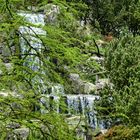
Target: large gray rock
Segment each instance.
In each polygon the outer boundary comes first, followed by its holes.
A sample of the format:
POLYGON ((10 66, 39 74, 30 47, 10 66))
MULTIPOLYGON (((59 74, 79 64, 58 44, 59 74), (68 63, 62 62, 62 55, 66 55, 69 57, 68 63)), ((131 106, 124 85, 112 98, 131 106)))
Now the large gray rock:
POLYGON ((45 20, 46 24, 55 24, 57 21, 58 14, 60 14, 60 10, 59 6, 52 4, 47 4, 44 9, 45 16, 45 20))
POLYGON ((13 131, 8 134, 6 140, 27 140, 27 139, 29 135, 29 129, 27 128, 17 128, 19 129, 14 129, 13 131))
POLYGON ((9 57, 11 54, 10 48, 6 46, 5 45, 2 49, 2 55, 5 57, 9 57))
POLYGON ((70 72, 69 77, 71 81, 75 81, 80 80, 80 78, 79 74, 73 73, 71 73, 70 72))
POLYGON ((74 93, 79 94, 90 94, 92 91, 92 93, 96 90, 96 86, 93 84, 89 82, 85 81, 79 78, 81 77, 79 75, 75 73, 71 73, 69 76, 69 80, 70 79, 73 90, 74 93))
POLYGON ((96 89, 97 91, 102 90, 105 86, 109 86, 111 90, 113 88, 113 84, 110 82, 109 78, 105 78, 103 79, 98 79, 98 81, 96 81, 96 89))
POLYGON ((13 64, 11 63, 4 63, 0 61, 0 75, 1 75, 6 72, 11 73, 13 69, 13 64))
POLYGON ((96 85, 93 84, 89 82, 85 82, 84 85, 84 93, 87 93, 88 94, 92 92, 95 92, 96 88, 96 85))
POLYGON ((100 82, 96 83, 96 88, 97 92, 98 90, 102 90, 106 85, 109 85, 107 83, 103 82, 100 82))
POLYGON ((87 81, 85 81, 81 79, 80 78, 79 74, 73 73, 72 72, 69 76, 69 80, 71 81, 71 85, 73 89, 73 92, 77 94, 87 94, 94 93, 96 94, 100 93, 98 91, 102 90, 105 86, 109 86, 112 90, 113 85, 112 82, 111 84, 108 78, 100 79, 97 78, 99 76, 97 75, 96 74, 96 80, 95 84, 91 83, 87 81))
POLYGON ((20 124, 15 122, 12 122, 8 124, 7 127, 7 128, 14 129, 20 128, 20 124))

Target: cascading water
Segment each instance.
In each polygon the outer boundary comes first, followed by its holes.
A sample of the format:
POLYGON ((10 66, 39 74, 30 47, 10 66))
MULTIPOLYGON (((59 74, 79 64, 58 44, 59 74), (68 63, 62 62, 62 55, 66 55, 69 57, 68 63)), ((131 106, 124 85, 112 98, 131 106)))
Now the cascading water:
MULTIPOLYGON (((80 95, 82 94, 76 95, 65 95, 67 94, 60 95, 60 94, 56 96, 57 95, 51 94, 49 95, 43 95, 42 100, 41 98, 41 103, 49 110, 57 111, 59 113, 63 113, 68 115, 69 116, 78 116, 82 115, 87 120, 86 123, 89 126, 93 128, 96 128, 97 126, 97 120, 94 109, 94 101, 99 99, 99 96, 91 95, 80 95)), ((45 110, 42 110, 42 113, 46 113, 45 110)))
MULTIPOLYGON (((59 113, 65 113, 69 115, 78 115, 82 114, 86 118, 87 122, 88 125, 93 128, 97 127, 97 121, 94 109, 94 101, 99 98, 99 96, 91 95, 68 95, 64 94, 64 90, 62 86, 60 85, 56 85, 58 86, 52 86, 50 95, 46 95, 44 94, 40 101, 41 102, 44 109, 41 110, 42 113, 46 113, 47 110, 54 110, 58 112, 59 113), (63 110, 62 112, 61 104, 63 99, 65 106, 65 111, 63 110)), ((37 14, 22 12, 20 12, 19 15, 22 16, 25 20, 31 24, 36 25, 37 27, 28 26, 30 27, 25 26, 21 26, 19 30, 21 33, 21 34, 25 35, 27 40, 25 40, 21 35, 21 47, 22 45, 21 52, 24 54, 29 53, 34 54, 36 55, 30 55, 27 57, 26 58, 25 65, 29 67, 33 70, 35 71, 39 70, 39 67, 40 61, 36 54, 37 52, 41 53, 41 50, 43 45, 41 41, 41 40, 37 37, 42 35, 43 37, 47 33, 37 26, 41 27, 45 25, 44 19, 44 15, 42 14, 37 14), (30 44, 29 46, 27 43, 28 41, 30 44)))
POLYGON ((97 99, 99 99, 99 96, 89 95, 69 95, 65 96, 67 97, 67 102, 69 114, 83 114, 87 119, 89 126, 93 128, 97 127, 97 121, 94 109, 94 101, 97 99))
MULTIPOLYGON (((31 69, 35 71, 39 69, 40 61, 37 53, 40 53, 43 45, 41 39, 40 41, 39 36, 43 36, 46 35, 46 32, 41 29, 42 28, 30 26, 29 25, 27 26, 21 26, 19 29, 20 33, 22 34, 20 43, 21 43, 22 48, 21 49, 21 53, 24 55, 28 55, 28 57, 26 57, 25 65, 30 67, 31 69)), ((30 24, 34 24, 32 25, 37 26, 43 27, 45 24, 44 19, 44 15, 42 14, 35 14, 23 12, 20 12, 19 15, 22 16, 23 19, 30 24)))
MULTIPOLYGON (((39 56, 44 46, 43 47, 43 43, 41 39, 42 36, 46 36, 46 30, 45 32, 42 28, 45 24, 44 19, 44 15, 39 13, 30 13, 22 11, 23 12, 19 12, 18 15, 21 16, 21 17, 25 23, 25 26, 20 26, 19 30, 20 34, 20 43, 21 49, 20 47, 20 52, 24 61, 24 66, 28 67, 29 68, 35 72, 40 72, 38 73, 44 74, 44 70, 40 68, 42 68, 42 61, 40 60, 40 56, 39 56)), ((38 85, 39 82, 40 86, 37 87, 40 92, 45 92, 46 87, 41 77, 37 75, 36 74, 31 80, 34 85, 38 85)))

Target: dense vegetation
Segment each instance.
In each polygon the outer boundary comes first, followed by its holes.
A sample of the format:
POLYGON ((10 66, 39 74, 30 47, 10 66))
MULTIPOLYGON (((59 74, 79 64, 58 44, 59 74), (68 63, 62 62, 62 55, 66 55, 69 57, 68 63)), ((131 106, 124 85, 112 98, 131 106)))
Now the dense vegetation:
MULTIPOLYGON (((119 125, 123 124, 125 126, 136 129, 138 126, 138 130, 139 132, 139 128, 140 122, 139 124, 140 112, 139 108, 140 104, 139 99, 140 99, 139 88, 139 80, 140 82, 139 75, 139 69, 140 71, 139 64, 139 58, 140 60, 139 54, 140 50, 139 46, 140 44, 140 40, 139 36, 135 37, 128 35, 116 41, 112 42, 109 47, 110 47, 106 55, 107 55, 106 59, 105 64, 106 69, 109 71, 109 75, 110 79, 113 84, 113 89, 106 87, 101 93, 102 100, 98 101, 97 104, 100 118, 102 115, 102 119, 104 119, 108 126, 109 127, 111 127, 115 125, 119 125), (105 116, 103 115, 106 114, 105 116)), ((134 135, 136 136, 132 139, 136 139, 139 138, 139 135, 134 135)))
MULTIPOLYGON (((1 139, 8 139, 8 137, 12 137, 16 134, 15 129, 18 128, 27 128, 28 133, 28 139, 41 140, 61 140, 65 139, 72 140, 76 139, 76 128, 69 128, 69 127, 65 120, 66 116, 63 114, 58 114, 50 108, 47 108, 46 114, 41 112, 45 107, 40 101, 43 95, 42 93, 49 93, 48 89, 57 83, 64 85, 66 93, 72 93, 71 86, 69 80, 69 74, 73 72, 79 74, 82 78, 91 82, 95 82, 95 78, 94 73, 102 71, 103 69, 107 72, 102 77, 108 76, 113 85, 110 89, 110 86, 105 87, 100 93, 100 99, 96 104, 97 115, 99 119, 104 120, 108 128, 110 128, 107 134, 98 138, 99 139, 128 139, 139 139, 140 135, 138 134, 140 123, 140 69, 140 36, 140 0, 125 0, 121 1, 115 0, 114 1, 110 0, 106 1, 102 0, 69 0, 65 1, 25 0, 0 0, 0 57, 0 89, 1 93, 0 104, 0 131, 1 139), (25 20, 19 13, 25 11, 29 13, 43 13, 47 16, 47 9, 50 4, 58 5, 59 9, 56 18, 52 23, 47 17, 44 25, 35 25, 25 20), (42 46, 40 50, 35 48, 29 41, 29 34, 23 34, 19 29, 24 26, 41 28, 47 34, 41 35, 35 33, 30 36, 38 38, 42 46), (104 67, 93 61, 85 61, 92 56, 105 57, 104 67), (99 48, 97 41, 99 39, 106 40, 107 35, 111 35, 113 39, 109 40, 111 42, 104 42, 104 48, 99 48), (38 63, 33 63, 34 59, 40 62, 38 63), (32 56, 31 62, 27 61, 32 56), (33 70, 32 65, 37 68, 33 70), (24 44, 20 42, 24 39, 24 44), (26 47, 27 51, 22 51, 26 47), (127 135, 123 133, 126 131, 127 135)), ((38 40, 34 42, 35 44, 38 40)))

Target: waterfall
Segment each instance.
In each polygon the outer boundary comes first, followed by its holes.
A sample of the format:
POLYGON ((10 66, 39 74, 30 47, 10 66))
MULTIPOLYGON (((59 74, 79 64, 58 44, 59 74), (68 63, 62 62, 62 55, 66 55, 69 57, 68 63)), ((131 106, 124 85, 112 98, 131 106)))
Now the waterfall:
POLYGON ((66 98, 67 96, 67 101, 69 114, 82 114, 87 118, 88 122, 86 123, 90 124, 88 125, 94 128, 97 127, 97 121, 94 109, 94 101, 97 99, 99 99, 99 96, 91 95, 83 95, 79 94, 81 95, 67 95, 66 98))
POLYGON ((27 26, 25 25, 20 27, 19 30, 22 35, 20 39, 21 50, 21 54, 23 54, 23 56, 27 54, 31 54, 26 57, 25 66, 27 66, 31 68, 31 69, 35 71, 39 70, 41 63, 40 59, 39 61, 38 53, 40 53, 42 49, 43 45, 41 40, 40 37, 41 36, 45 36, 46 34, 46 32, 40 27, 43 27, 45 24, 44 19, 44 15, 42 14, 36 14, 23 12, 19 12, 18 15, 20 15, 27 24, 28 22, 27 26), (32 26, 30 25, 31 23, 32 25, 32 26), (38 27, 33 27, 36 26, 38 27), (26 37, 26 41, 25 39, 26 37))
MULTIPOLYGON (((59 113, 63 113, 68 115, 70 116, 77 115, 81 115, 85 117, 86 122, 89 126, 93 128, 97 127, 97 119, 95 114, 94 105, 94 101, 99 98, 99 96, 91 95, 81 95, 83 94, 75 95, 68 95, 64 94, 64 87, 59 84, 54 86, 52 85, 50 94, 43 94, 41 99, 40 100, 42 107, 41 112, 44 113, 48 113, 48 111, 55 111, 59 113)), ((20 33, 25 36, 27 40, 25 40, 21 35, 21 42, 20 40, 21 46, 21 53, 25 54, 27 53, 36 54, 34 55, 29 55, 25 60, 24 65, 29 67, 30 68, 35 71, 39 71, 41 61, 40 63, 39 57, 37 57, 37 52, 41 53, 41 50, 43 46, 41 39, 37 37, 40 36, 45 36, 46 32, 42 30, 42 28, 45 24, 44 20, 44 16, 43 14, 20 12, 19 14, 26 22, 30 23, 29 26, 21 26, 19 29, 20 33), (29 46, 26 41, 27 41, 31 44, 29 46)), ((44 81, 40 81, 41 84, 44 81)))
MULTIPOLYGON (((94 105, 94 101, 99 99, 99 96, 93 95, 84 95, 80 94, 76 95, 64 95, 58 96, 50 94, 51 95, 43 95, 43 97, 41 99, 41 103, 49 110, 57 111, 58 113, 62 113, 66 114, 70 116, 77 115, 75 116, 81 115, 85 118, 87 122, 86 122, 90 127, 95 128, 97 127, 97 119, 95 114, 94 105)), ((46 113, 45 110, 42 110, 42 113, 46 113)))
MULTIPOLYGON (((43 47, 44 47, 43 44, 41 37, 46 36, 46 31, 43 30, 42 28, 43 28, 45 24, 44 19, 44 15, 39 13, 30 13, 23 11, 21 11, 17 14, 21 17, 25 24, 23 25, 25 26, 20 26, 19 30, 20 34, 20 52, 22 57, 24 61, 23 65, 27 67, 35 72, 40 72, 38 73, 43 74, 45 73, 44 69, 42 69, 43 64, 41 60, 40 61, 40 56, 39 56, 42 51, 43 47)), ((44 92, 46 91, 46 87, 43 80, 42 81, 42 77, 35 75, 31 80, 34 86, 35 85, 39 85, 37 87, 40 92, 44 92)))

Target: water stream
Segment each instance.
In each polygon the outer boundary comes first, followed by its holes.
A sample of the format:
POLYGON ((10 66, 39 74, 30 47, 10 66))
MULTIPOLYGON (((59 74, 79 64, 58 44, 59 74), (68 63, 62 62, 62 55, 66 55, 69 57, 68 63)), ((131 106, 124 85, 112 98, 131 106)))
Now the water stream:
POLYGON ((41 102, 46 109, 46 111, 44 110, 42 110, 42 113, 46 113, 47 110, 51 110, 55 111, 59 113, 63 113, 68 115, 69 116, 78 116, 82 115, 87 121, 86 122, 90 127, 95 128, 97 127, 97 120, 94 109, 94 101, 99 99, 99 96, 91 95, 84 95, 80 94, 76 95, 66 95, 66 94, 62 96, 57 96, 53 95, 49 94, 51 95, 43 95, 42 99, 41 97, 41 102))
POLYGON ((27 26, 21 26, 19 29, 20 32, 23 36, 22 35, 20 39, 21 49, 21 54, 22 52, 23 56, 29 54, 31 54, 26 57, 25 65, 31 68, 32 70, 37 71, 39 68, 41 64, 41 61, 39 60, 38 53, 42 51, 41 50, 43 46, 41 39, 38 37, 43 36, 47 35, 46 34, 46 33, 41 27, 43 27, 45 24, 44 19, 44 15, 42 14, 37 14, 31 13, 21 12, 17 14, 24 18, 22 19, 30 24, 33 24, 35 26, 41 26, 39 27, 34 27, 30 25, 27 24, 27 26), (23 38, 24 35, 25 38, 23 38), (26 41, 25 39, 26 37, 26 41))
MULTIPOLYGON (((94 101, 97 99, 99 99, 99 97, 94 95, 68 95, 64 94, 64 90, 62 86, 60 85, 52 87, 51 95, 44 94, 42 98, 41 99, 42 106, 44 106, 44 110, 41 110, 44 114, 47 109, 50 110, 54 110, 58 112, 59 113, 64 113, 70 116, 75 115, 81 115, 81 114, 86 118, 87 122, 88 125, 93 128, 97 127, 97 120, 94 109, 94 101), (63 106, 63 107, 61 105, 62 102, 63 106), (62 109, 62 108, 65 108, 66 109, 62 109), (53 105, 52 103, 53 101, 53 105)), ((38 57, 37 58, 36 50, 39 52, 41 52, 42 47, 42 43, 40 39, 36 36, 39 35, 46 35, 46 32, 42 30, 42 29, 38 27, 26 26, 21 26, 20 29, 19 29, 21 33, 25 35, 27 39, 30 44, 30 46, 26 44, 25 40, 22 36, 21 39, 21 47, 22 45, 21 51, 24 55, 24 53, 29 53, 34 54, 36 55, 30 55, 27 57, 26 58, 25 65, 29 67, 33 70, 36 71, 39 69, 40 61, 38 57)), ((22 16, 24 20, 30 23, 35 25, 39 25, 41 27, 45 25, 44 19, 44 15, 35 13, 37 14, 32 13, 20 12, 19 15, 22 16)))

